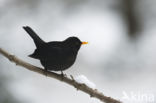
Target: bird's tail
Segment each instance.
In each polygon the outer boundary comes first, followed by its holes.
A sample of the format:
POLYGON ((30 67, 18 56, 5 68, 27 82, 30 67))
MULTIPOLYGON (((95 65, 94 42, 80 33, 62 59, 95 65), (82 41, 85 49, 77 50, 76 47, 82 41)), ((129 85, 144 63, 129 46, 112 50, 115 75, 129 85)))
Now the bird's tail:
POLYGON ((41 46, 40 45, 44 44, 45 43, 33 30, 28 26, 23 26, 23 29, 31 36, 34 41, 35 44, 37 48, 41 46))

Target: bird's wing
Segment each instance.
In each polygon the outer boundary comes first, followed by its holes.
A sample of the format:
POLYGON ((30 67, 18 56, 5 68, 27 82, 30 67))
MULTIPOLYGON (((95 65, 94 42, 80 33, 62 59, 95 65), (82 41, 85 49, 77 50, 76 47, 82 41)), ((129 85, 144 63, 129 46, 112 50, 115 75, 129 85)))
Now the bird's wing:
POLYGON ((60 45, 56 45, 52 43, 50 44, 44 45, 38 50, 40 58, 39 56, 39 58, 43 60, 43 59, 46 60, 44 59, 49 60, 53 60, 60 59, 62 57, 63 53, 62 47, 58 46, 60 45))

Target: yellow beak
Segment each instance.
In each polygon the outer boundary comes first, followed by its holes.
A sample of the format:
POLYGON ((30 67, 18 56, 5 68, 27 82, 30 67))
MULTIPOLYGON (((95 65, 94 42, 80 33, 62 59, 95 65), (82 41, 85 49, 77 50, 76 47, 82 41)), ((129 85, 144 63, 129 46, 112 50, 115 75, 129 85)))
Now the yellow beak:
POLYGON ((81 45, 88 44, 88 42, 82 42, 81 45))

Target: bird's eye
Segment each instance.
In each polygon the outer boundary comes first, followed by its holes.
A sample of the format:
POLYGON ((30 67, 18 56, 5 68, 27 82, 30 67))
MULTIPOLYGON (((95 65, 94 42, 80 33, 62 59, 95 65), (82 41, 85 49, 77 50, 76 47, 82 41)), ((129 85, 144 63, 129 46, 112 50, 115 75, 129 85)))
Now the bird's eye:
POLYGON ((77 45, 79 45, 79 42, 74 43, 77 45))

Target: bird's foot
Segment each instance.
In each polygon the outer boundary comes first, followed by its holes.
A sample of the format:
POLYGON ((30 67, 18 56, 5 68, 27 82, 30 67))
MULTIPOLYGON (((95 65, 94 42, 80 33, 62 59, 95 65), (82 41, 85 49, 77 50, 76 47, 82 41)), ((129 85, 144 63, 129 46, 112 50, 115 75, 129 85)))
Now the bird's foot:
POLYGON ((44 68, 43 73, 47 78, 47 69, 45 69, 44 68))
POLYGON ((64 75, 63 71, 61 71, 61 76, 64 77, 65 73, 64 75))
POLYGON ((64 71, 61 71, 61 76, 63 81, 64 77, 67 77, 67 75, 62 72, 64 71))

